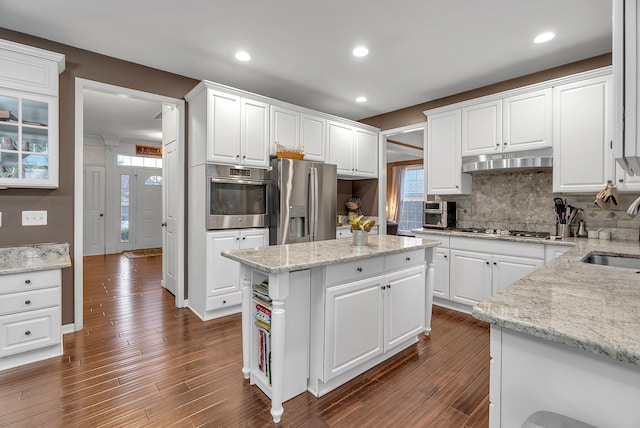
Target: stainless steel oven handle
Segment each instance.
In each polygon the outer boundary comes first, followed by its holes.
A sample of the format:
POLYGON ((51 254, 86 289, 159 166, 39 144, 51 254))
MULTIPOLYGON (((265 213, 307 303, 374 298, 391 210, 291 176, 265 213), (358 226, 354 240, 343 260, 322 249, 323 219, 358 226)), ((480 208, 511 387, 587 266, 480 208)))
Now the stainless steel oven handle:
POLYGON ((228 184, 234 184, 257 185, 265 185, 269 182, 261 180, 243 180, 229 179, 225 179, 219 178, 211 177, 209 178, 210 182, 228 184))

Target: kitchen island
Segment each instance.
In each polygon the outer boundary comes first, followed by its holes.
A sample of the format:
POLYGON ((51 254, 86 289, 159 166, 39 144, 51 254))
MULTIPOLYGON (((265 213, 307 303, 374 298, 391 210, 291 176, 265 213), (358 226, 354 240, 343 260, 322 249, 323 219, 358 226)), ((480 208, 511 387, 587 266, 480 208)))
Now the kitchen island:
POLYGON ((279 422, 283 413, 283 402, 308 390, 318 397, 336 388, 416 342, 419 333, 430 333, 434 266, 433 249, 439 242, 415 238, 380 235, 370 236, 367 246, 353 246, 351 238, 250 249, 223 251, 222 255, 241 263, 243 362, 243 375, 262 390, 272 401, 271 413, 275 422, 279 422))
POLYGON ((582 262, 582 258, 592 253, 625 254, 640 258, 639 242, 574 239, 575 247, 474 307, 473 316, 491 324, 490 427, 519 426, 533 413, 543 411, 564 415, 598 427, 640 427, 640 413, 636 404, 640 402, 640 269, 605 266, 582 262))

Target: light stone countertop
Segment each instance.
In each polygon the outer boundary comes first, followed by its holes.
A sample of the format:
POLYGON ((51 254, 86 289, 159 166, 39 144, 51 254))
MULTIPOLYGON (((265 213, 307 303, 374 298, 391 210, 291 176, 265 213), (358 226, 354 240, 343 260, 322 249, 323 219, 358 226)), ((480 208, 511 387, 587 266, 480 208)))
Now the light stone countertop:
POLYGON ((388 254, 399 253, 416 249, 438 246, 440 242, 417 238, 386 235, 369 235, 367 246, 353 246, 351 237, 347 238, 306 243, 300 243, 247 249, 231 250, 223 250, 221 255, 267 273, 275 273, 307 269, 319 266, 336 264, 388 254))
POLYGON ((575 347, 624 362, 640 365, 640 270, 590 264, 579 261, 586 255, 593 251, 617 254, 629 254, 640 258, 640 241, 606 241, 594 239, 573 239, 574 247, 551 262, 541 267, 473 308, 472 315, 476 318, 503 327, 562 344, 575 347))
POLYGON ((422 234, 442 235, 445 236, 470 238, 519 242, 535 243, 549 245, 574 246, 578 239, 574 238, 550 239, 529 237, 501 235, 497 234, 489 234, 480 232, 476 233, 470 232, 465 232, 449 229, 437 229, 421 228, 419 229, 412 229, 411 232, 417 235, 422 234))
POLYGON ((18 246, 0 247, 0 275, 70 267, 71 263, 68 243, 49 243, 45 244, 33 244, 18 246))

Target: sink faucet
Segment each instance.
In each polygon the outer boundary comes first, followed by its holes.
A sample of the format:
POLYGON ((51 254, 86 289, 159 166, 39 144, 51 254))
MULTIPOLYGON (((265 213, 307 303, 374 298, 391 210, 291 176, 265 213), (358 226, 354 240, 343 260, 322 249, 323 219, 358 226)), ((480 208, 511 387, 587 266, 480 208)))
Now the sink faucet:
POLYGON ((632 218, 636 217, 637 214, 640 209, 640 197, 638 197, 629 207, 627 211, 627 214, 632 218))

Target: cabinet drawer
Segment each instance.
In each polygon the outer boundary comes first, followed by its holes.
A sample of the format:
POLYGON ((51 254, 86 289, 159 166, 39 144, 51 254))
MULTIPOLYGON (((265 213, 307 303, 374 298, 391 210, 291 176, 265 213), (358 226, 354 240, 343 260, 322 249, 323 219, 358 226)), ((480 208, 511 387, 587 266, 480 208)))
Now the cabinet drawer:
POLYGON ((425 249, 414 250, 385 256, 385 262, 386 272, 387 272, 421 264, 425 263, 425 249))
POLYGON ((3 275, 0 276, 0 293, 8 293, 25 291, 50 287, 55 286, 61 286, 61 269, 53 269, 51 270, 37 271, 3 275))
POLYGON ((209 311, 237 305, 240 305, 242 301, 242 292, 231 293, 207 298, 205 311, 209 311))
POLYGON ((59 344, 61 340, 61 311, 60 307, 54 307, 5 316, 0 316, 0 357, 28 351, 52 345, 59 344))
POLYGON ((0 315, 28 311, 61 305, 61 292, 60 287, 53 287, 51 288, 0 295, 0 315))
POLYGON ((384 268, 383 257, 375 257, 373 258, 360 260, 326 267, 326 283, 330 284, 342 282, 347 282, 380 274, 382 273, 384 268))

